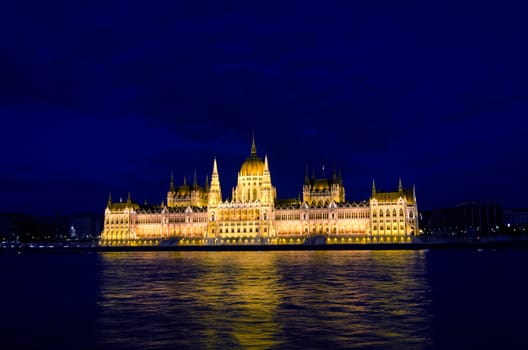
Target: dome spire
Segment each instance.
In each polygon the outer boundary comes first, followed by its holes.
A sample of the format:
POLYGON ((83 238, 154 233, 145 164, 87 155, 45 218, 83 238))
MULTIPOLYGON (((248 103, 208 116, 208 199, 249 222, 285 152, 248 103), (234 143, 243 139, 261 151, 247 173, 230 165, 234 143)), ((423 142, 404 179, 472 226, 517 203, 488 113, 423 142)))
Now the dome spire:
POLYGON ((257 156, 257 153, 255 141, 254 130, 252 134, 252 139, 251 154, 252 158, 257 156))

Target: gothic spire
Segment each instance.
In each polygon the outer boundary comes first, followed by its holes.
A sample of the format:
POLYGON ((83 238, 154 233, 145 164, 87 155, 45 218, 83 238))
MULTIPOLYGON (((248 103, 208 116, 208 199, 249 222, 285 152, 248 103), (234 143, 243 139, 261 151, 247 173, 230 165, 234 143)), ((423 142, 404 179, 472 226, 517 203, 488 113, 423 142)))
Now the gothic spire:
POLYGON ((211 177, 211 181, 209 190, 208 199, 208 205, 210 206, 214 206, 221 202, 222 198, 219 178, 216 158, 214 158, 213 165, 213 169, 211 177))
POLYGON ((174 192, 175 190, 174 181, 174 177, 173 172, 171 172, 170 183, 170 192, 174 192))
POLYGON ((112 206, 112 202, 111 193, 110 191, 108 200, 107 204, 107 208, 111 208, 112 206))
POLYGON ((375 197, 376 193, 376 190, 375 181, 373 178, 372 183, 372 197, 375 197))
POLYGON ((264 163, 264 172, 269 172, 269 168, 267 154, 265 154, 264 163))
POLYGON ((252 138, 251 155, 252 157, 256 157, 257 156, 257 152, 256 148, 254 132, 253 131, 252 138))
POLYGON ((399 181, 398 189, 401 194, 403 192, 402 181, 400 176, 399 181))
POLYGON ((218 174, 217 165, 216 157, 214 158, 213 167, 213 177, 216 174, 218 174))
POLYGON ((197 189, 198 187, 197 177, 196 168, 194 171, 193 187, 193 189, 197 189))

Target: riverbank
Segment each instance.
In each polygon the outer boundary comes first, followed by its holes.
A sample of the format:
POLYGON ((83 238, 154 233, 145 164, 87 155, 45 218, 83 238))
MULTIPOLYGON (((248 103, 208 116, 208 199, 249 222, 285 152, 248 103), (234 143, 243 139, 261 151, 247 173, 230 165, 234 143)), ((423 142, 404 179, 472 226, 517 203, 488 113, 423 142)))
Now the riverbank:
POLYGON ((98 246, 95 242, 71 245, 37 244, 27 244, 19 246, 14 245, 1 247, 0 253, 36 253, 40 252, 55 253, 111 252, 179 251, 302 251, 325 250, 412 250, 451 249, 528 249, 528 239, 502 239, 500 240, 472 240, 468 241, 462 240, 426 240, 416 241, 412 243, 356 244, 314 244, 310 245, 304 244, 258 245, 196 245, 146 246, 98 246))

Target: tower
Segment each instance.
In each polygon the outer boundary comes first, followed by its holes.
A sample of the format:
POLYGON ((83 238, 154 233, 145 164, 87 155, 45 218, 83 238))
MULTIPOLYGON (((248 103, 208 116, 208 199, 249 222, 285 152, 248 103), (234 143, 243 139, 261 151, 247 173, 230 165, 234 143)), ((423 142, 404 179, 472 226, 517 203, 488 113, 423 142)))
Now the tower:
POLYGON ((216 158, 214 158, 213 164, 213 168, 211 178, 211 182, 209 190, 208 199, 208 205, 209 207, 213 207, 221 203, 222 199, 220 184, 216 158))

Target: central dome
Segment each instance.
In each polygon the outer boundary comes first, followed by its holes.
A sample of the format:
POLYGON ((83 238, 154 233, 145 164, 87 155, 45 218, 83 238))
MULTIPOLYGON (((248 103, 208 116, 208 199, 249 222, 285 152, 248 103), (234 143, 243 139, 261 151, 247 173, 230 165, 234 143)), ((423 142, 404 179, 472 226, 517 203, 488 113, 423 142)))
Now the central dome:
POLYGON ((263 160, 259 159, 257 155, 255 141, 253 135, 251 150, 251 154, 242 165, 240 171, 240 175, 244 176, 263 175, 265 166, 263 160))
POLYGON ((242 165, 240 171, 240 175, 244 176, 263 175, 264 171, 264 162, 258 158, 256 157, 249 157, 242 165))

